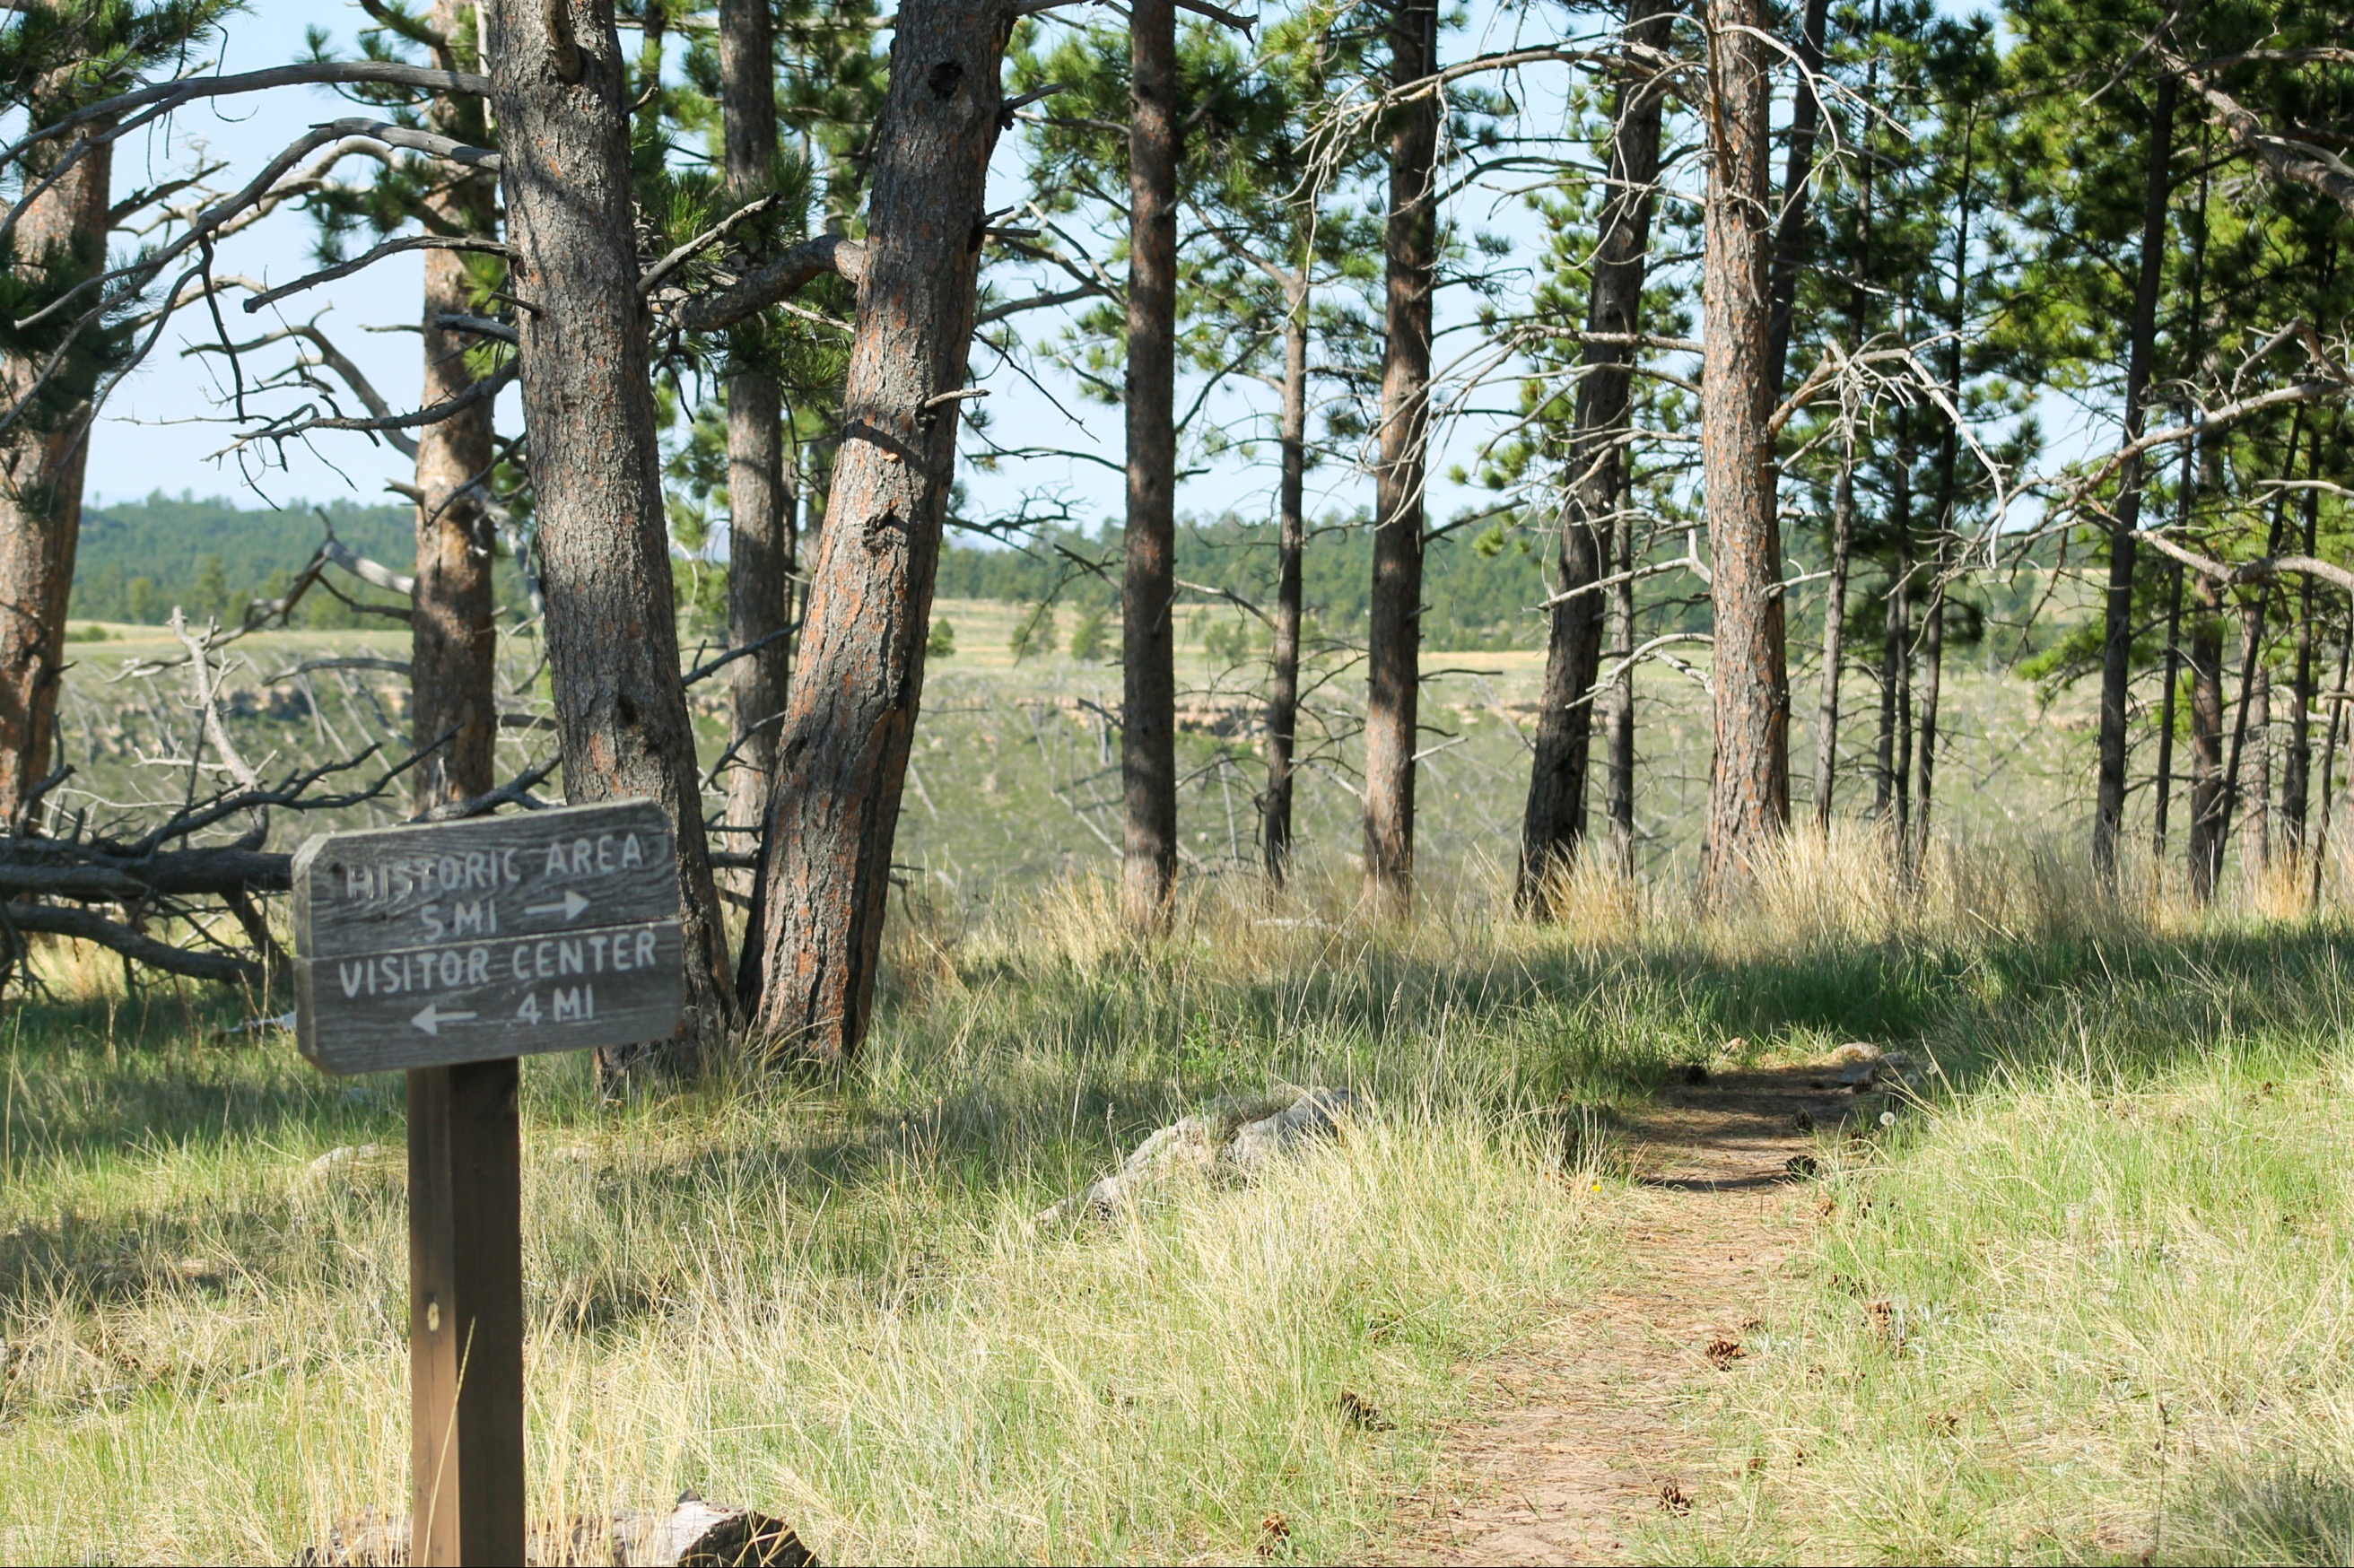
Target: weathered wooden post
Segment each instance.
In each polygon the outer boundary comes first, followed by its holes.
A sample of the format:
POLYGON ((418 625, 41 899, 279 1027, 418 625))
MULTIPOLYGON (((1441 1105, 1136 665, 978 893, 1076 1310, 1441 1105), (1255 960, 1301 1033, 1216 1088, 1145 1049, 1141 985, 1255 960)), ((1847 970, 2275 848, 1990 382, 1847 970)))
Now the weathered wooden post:
POLYGON ((525 1546, 518 1056, 663 1039, 677 1026, 683 1000, 682 940, 672 829, 658 804, 642 800, 552 810, 526 816, 324 835, 306 842, 293 860, 298 1044, 309 1061, 334 1075, 406 1069, 408 1087, 413 1504, 410 1561, 420 1564, 522 1563, 525 1546))

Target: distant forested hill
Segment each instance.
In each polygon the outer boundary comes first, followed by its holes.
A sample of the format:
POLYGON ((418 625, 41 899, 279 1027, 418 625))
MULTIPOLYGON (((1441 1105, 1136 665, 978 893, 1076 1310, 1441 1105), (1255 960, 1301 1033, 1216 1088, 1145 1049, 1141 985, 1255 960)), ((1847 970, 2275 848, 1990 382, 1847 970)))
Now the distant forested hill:
MULTIPOLYGON (((163 623, 175 604, 198 620, 212 616, 232 624, 251 598, 279 590, 309 557, 323 535, 319 518, 307 505, 275 511, 241 508, 225 498, 171 497, 156 493, 139 502, 85 510, 70 612, 75 619, 163 623)), ((415 554, 413 512, 406 505, 362 506, 345 500, 324 507, 338 536, 364 554, 406 571, 415 554)), ((307 598, 308 624, 334 626, 357 618, 326 595, 307 598)))
MULTIPOLYGON (((194 618, 235 622, 250 599, 277 594, 323 536, 318 517, 307 504, 273 511, 243 508, 226 499, 159 494, 85 511, 71 613, 78 620, 163 623, 177 604, 194 618)), ((1544 596, 1537 557, 1528 535, 1466 531, 1433 541, 1426 567, 1425 645, 1434 651, 1543 646, 1544 620, 1527 611, 1544 596)), ((937 591, 942 597, 1034 603, 1051 593, 1067 609, 1109 609, 1117 604, 1120 534, 1110 525, 1094 536, 1076 531, 1043 535, 1024 548, 978 547, 951 542, 943 552, 937 591), (1103 577, 1087 571, 1079 561, 1108 563, 1103 577)), ((1372 538, 1362 520, 1334 520, 1316 527, 1306 557, 1305 591, 1309 614, 1329 635, 1362 636, 1368 606, 1372 538)), ((1270 526, 1221 519, 1180 528, 1178 577, 1271 604, 1275 557, 1270 526)), ((413 513, 405 505, 362 506, 345 500, 324 507, 338 536, 364 554, 405 571, 414 557, 413 513)), ((313 594, 300 620, 312 626, 354 625, 358 618, 326 595, 313 594)), ((683 599, 692 574, 702 583, 695 603, 725 604, 721 571, 679 575, 683 599)), ((337 587, 379 602, 387 597, 338 576, 337 587)), ((503 580, 502 600, 514 597, 503 580)))
MULTIPOLYGON (((1529 611, 1545 597, 1537 551, 1553 546, 1522 532, 1466 530, 1432 540, 1426 561, 1423 645, 1437 652, 1543 646, 1546 620, 1529 611)), ((1080 610, 1110 609, 1117 603, 1121 537, 1118 526, 1108 524, 1097 536, 1077 532, 1044 534, 1024 549, 978 548, 951 544, 943 551, 937 592, 943 597, 1034 602, 1058 588, 1057 603, 1080 610), (1080 561, 1107 563, 1102 577, 1079 565, 1080 561)), ((1309 616, 1330 635, 1361 636, 1368 615, 1372 562, 1372 529, 1361 520, 1332 520, 1313 528, 1304 563, 1304 600, 1309 616)), ((1276 560, 1272 525, 1221 520, 1182 524, 1177 533, 1177 577, 1183 581, 1228 591, 1271 607, 1276 560)))

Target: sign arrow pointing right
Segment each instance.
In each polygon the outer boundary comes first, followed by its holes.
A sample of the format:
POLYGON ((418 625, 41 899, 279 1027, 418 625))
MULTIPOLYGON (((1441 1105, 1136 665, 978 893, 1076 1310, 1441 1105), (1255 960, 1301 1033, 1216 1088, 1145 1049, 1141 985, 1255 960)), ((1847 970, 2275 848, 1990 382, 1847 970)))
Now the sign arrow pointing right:
POLYGON ((589 900, 576 890, 567 889, 561 901, 528 906, 524 910, 526 915, 560 915, 568 923, 589 906, 589 900))

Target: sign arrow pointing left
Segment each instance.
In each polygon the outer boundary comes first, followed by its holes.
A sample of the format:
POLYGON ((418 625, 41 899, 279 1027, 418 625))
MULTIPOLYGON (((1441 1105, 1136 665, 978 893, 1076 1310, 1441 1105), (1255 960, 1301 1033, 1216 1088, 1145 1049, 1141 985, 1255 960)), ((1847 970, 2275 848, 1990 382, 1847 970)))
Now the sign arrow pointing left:
POLYGON ((429 1003, 409 1020, 415 1027, 429 1035, 438 1035, 440 1023, 473 1020, 478 1016, 476 1012, 469 1011, 440 1011, 435 1003, 429 1003))

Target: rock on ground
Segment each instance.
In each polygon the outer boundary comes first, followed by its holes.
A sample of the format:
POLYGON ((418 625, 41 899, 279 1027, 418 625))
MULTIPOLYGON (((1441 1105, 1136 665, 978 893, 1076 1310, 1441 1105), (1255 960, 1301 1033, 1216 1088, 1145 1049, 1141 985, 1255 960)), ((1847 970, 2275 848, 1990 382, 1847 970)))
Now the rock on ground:
POLYGON ((1037 1215, 1039 1225, 1087 1215, 1105 1217, 1156 1190, 1189 1177, 1212 1178, 1228 1172, 1253 1174, 1311 1139, 1330 1132, 1360 1107, 1357 1097, 1346 1088, 1320 1086, 1253 1097, 1225 1097, 1148 1137, 1114 1172, 1037 1215))

